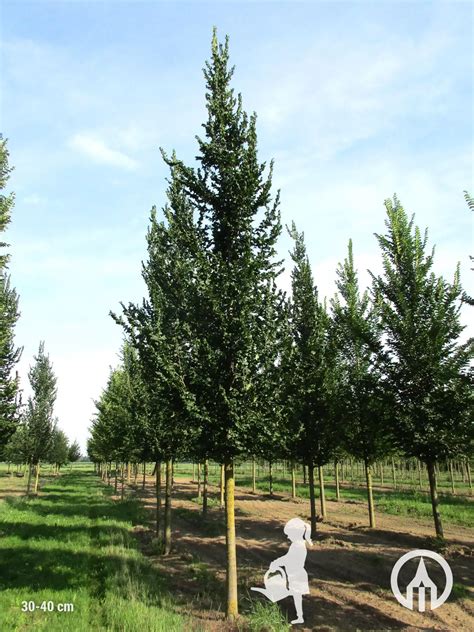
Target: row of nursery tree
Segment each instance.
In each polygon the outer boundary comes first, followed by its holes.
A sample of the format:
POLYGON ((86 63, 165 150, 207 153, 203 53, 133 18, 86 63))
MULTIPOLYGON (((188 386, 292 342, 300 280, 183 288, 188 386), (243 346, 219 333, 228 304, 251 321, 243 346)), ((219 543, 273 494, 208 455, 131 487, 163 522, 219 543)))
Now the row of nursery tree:
MULTIPOLYGON (((57 470, 66 463, 80 459, 80 448, 76 442, 70 445, 66 436, 57 426, 57 421, 54 415, 54 405, 56 397, 56 380, 50 360, 44 349, 44 343, 40 344, 38 353, 28 375, 32 393, 28 399, 26 405, 22 405, 19 377, 15 369, 23 350, 15 345, 14 332, 19 316, 17 291, 11 287, 8 265, 10 257, 3 251, 0 255, 0 460, 19 465, 24 464, 28 469, 27 493, 30 492, 33 474, 35 479, 34 491, 37 491, 41 461, 53 464, 57 470)), ((11 214, 14 204, 14 194, 5 192, 12 169, 9 165, 9 154, 6 141, 0 135, 0 233, 3 234, 11 221, 11 214)), ((2 249, 9 245, 2 241, 0 245, 2 249)))
POLYGON ((473 446, 473 339, 461 343, 460 309, 463 297, 458 267, 451 282, 433 273, 433 250, 427 249, 427 233, 421 233, 396 197, 386 201, 386 232, 377 235, 384 272, 371 275, 371 288, 360 289, 351 241, 345 259, 337 269, 337 295, 327 304, 318 294, 307 255, 303 233, 291 225, 292 292, 289 298, 276 285, 283 263, 277 259, 276 246, 281 231, 278 194, 271 198, 272 165, 258 162, 256 116, 244 113, 241 96, 234 95, 228 61, 228 41, 219 45, 214 32, 211 60, 205 64, 207 119, 202 137, 198 137, 197 167, 186 166, 175 154, 161 153, 171 172, 162 221, 153 207, 147 236, 148 257, 142 268, 148 294, 141 304, 122 304, 122 312, 111 316, 124 328, 125 340, 120 368, 113 370, 98 403, 87 452, 106 479, 113 463, 156 462, 157 527, 164 531, 164 552, 170 552, 172 461, 187 459, 207 465, 209 459, 222 464, 225 492, 228 617, 238 614, 234 500, 234 464, 237 459, 285 460, 307 466, 313 539, 316 534, 315 473, 323 491, 322 466, 349 454, 365 463, 371 526, 375 525, 371 480, 373 463, 394 453, 418 458, 427 467, 436 535, 443 538, 436 483, 436 464, 439 460, 468 458, 473 446), (165 520, 161 528, 161 463, 165 464, 165 520))

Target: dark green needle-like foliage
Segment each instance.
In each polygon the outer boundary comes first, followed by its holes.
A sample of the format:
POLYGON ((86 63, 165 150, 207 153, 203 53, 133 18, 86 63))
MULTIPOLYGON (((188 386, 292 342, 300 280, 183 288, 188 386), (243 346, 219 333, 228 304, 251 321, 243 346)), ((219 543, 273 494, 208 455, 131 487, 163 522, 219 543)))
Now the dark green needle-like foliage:
POLYGON ((462 293, 458 266, 451 284, 432 272, 434 250, 426 253, 427 231, 423 236, 395 197, 385 202, 387 212, 386 233, 377 235, 383 258, 383 274, 373 277, 375 295, 380 304, 389 358, 385 370, 396 400, 397 416, 397 442, 407 455, 418 457, 427 464, 437 536, 444 535, 437 505, 435 462, 465 454, 472 445, 474 428, 473 417, 473 378, 470 366, 473 356, 474 346, 472 338, 461 344, 460 336, 464 328, 460 321, 460 309, 462 293))
POLYGON ((270 193, 272 168, 265 176, 266 164, 258 162, 257 149, 256 115, 249 116, 244 112, 240 95, 236 96, 231 86, 233 71, 229 66, 228 40, 221 46, 214 32, 211 56, 204 69, 208 118, 204 126, 204 137, 199 139, 198 168, 188 167, 176 159, 168 159, 169 164, 176 168, 184 193, 197 213, 197 223, 202 235, 204 259, 199 267, 200 275, 199 295, 201 322, 194 349, 197 364, 200 368, 199 387, 196 391, 197 406, 205 420, 209 455, 226 466, 226 504, 228 560, 227 578, 229 595, 227 613, 232 618, 238 614, 237 604, 233 492, 233 461, 237 456, 248 454, 257 421, 263 418, 258 416, 258 375, 263 363, 262 348, 265 328, 271 325, 262 316, 262 307, 268 288, 277 274, 278 263, 274 261, 276 241, 281 231, 278 208, 278 197, 272 203, 270 193))
POLYGON ((52 435, 51 446, 48 454, 46 460, 57 467, 58 470, 69 461, 69 442, 65 433, 57 428, 55 428, 52 435))
POLYGON ((68 461, 72 463, 76 462, 77 461, 81 458, 81 450, 79 445, 77 441, 75 441, 69 446, 68 453, 68 461))
MULTIPOLYGON (((9 255, 4 252, 4 248, 8 245, 2 241, 0 245, 2 251, 0 255, 0 459, 2 459, 2 451, 15 430, 19 420, 18 407, 18 377, 12 373, 20 357, 22 351, 14 345, 14 328, 19 317, 18 304, 18 296, 15 289, 11 287, 8 266, 9 255)), ((11 219, 11 213, 14 203, 14 193, 7 194, 4 193, 11 171, 8 160, 9 155, 5 140, 0 137, 0 240, 11 219)))
POLYGON ((339 426, 343 432, 345 450, 365 463, 367 475, 370 525, 375 527, 375 519, 372 495, 371 478, 371 468, 375 461, 387 455, 392 443, 394 409, 390 397, 390 392, 385 383, 382 367, 381 356, 383 351, 382 338, 382 325, 379 311, 370 300, 368 290, 361 295, 353 257, 352 241, 349 241, 348 255, 343 264, 338 265, 336 285, 340 294, 331 301, 333 313, 333 333, 337 347, 337 359, 340 372, 339 391, 335 404, 340 421, 339 426))
POLYGON ((295 242, 291 256, 294 263, 292 274, 292 296, 290 308, 290 329, 292 341, 291 355, 288 362, 288 395, 290 415, 290 423, 294 440, 294 449, 300 460, 308 466, 310 478, 311 519, 313 536, 316 530, 316 520, 312 479, 315 464, 320 467, 331 460, 340 441, 340 434, 337 427, 333 408, 337 383, 335 349, 330 336, 330 319, 325 306, 319 302, 318 297, 305 247, 303 233, 298 233, 294 224, 289 233, 295 242))

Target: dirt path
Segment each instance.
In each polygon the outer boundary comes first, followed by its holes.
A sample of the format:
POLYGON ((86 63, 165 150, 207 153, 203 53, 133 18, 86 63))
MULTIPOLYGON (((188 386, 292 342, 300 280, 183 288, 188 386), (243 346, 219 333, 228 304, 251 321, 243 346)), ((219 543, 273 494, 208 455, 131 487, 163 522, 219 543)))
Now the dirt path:
MULTIPOLYGON (((305 625, 297 629, 322 631, 419 630, 474 631, 474 610, 472 601, 474 581, 474 531, 453 525, 444 528, 448 545, 443 554, 452 568, 455 583, 471 589, 470 594, 427 613, 412 612, 398 604, 390 589, 390 574, 394 563, 403 554, 415 548, 433 549, 433 528, 429 521, 382 514, 377 515, 377 529, 369 530, 366 526, 366 508, 364 503, 352 501, 328 501, 328 520, 318 523, 319 535, 308 555, 306 565, 310 581, 311 594, 304 598, 305 625)), ((174 552, 164 565, 163 558, 156 560, 177 592, 188 598, 200 594, 202 582, 207 583, 215 601, 193 609, 193 616, 206 622, 206 630, 227 630, 222 617, 223 591, 225 572, 225 540, 222 511, 217 507, 209 507, 208 527, 200 521, 200 506, 191 500, 196 494, 196 486, 187 479, 177 479, 175 483, 173 505, 174 552), (204 562, 218 579, 213 586, 209 573, 189 579, 190 560, 204 562)), ((236 515, 240 594, 245 595, 251 586, 261 586, 264 573, 272 559, 287 552, 288 542, 282 532, 287 519, 297 516, 309 520, 309 502, 300 500, 293 501, 280 495, 270 498, 265 494, 236 488, 236 515)), ((427 567, 431 577, 443 589, 445 577, 440 577, 438 566, 431 566, 428 559, 427 567)), ((153 481, 149 478, 143 498, 146 505, 153 509, 153 481)), ((290 619, 294 618, 293 602, 290 598, 279 603, 290 619)), ((406 567, 407 581, 416 571, 406 567)), ((215 495, 218 489, 211 487, 211 495, 215 495)), ((253 593, 251 599, 261 599, 253 593)))

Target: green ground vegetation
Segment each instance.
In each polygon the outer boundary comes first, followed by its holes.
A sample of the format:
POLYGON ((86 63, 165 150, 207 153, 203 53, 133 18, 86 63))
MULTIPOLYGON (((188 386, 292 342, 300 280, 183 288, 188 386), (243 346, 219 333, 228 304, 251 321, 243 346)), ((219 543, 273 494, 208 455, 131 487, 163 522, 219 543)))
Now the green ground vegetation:
POLYGON ((0 482, 0 624, 0 630, 18 631, 23 630, 70 632, 110 631, 170 631, 186 629, 186 618, 177 611, 171 595, 167 592, 164 579, 140 552, 131 531, 132 525, 143 521, 143 510, 138 502, 132 499, 114 503, 108 489, 100 483, 90 466, 67 471, 59 477, 47 477, 42 481, 41 496, 29 499, 11 494, 21 491, 25 481, 19 478, 6 476, 4 466, 0 482), (34 613, 28 610, 32 603, 36 605, 34 613))
MULTIPOLYGON (((385 468, 383 489, 374 489, 374 499, 377 511, 397 515, 432 520, 432 511, 426 475, 422 481, 423 490, 419 490, 418 473, 414 477, 409 473, 397 471, 397 486, 395 490, 390 478, 392 474, 391 465, 385 468)), ((443 519, 449 524, 470 527, 474 524, 474 500, 469 494, 469 486, 460 479, 455 482, 456 495, 451 493, 451 485, 448 474, 441 472, 439 485, 441 498, 440 508, 443 519)), ((341 503, 348 502, 366 503, 366 492, 362 470, 359 474, 354 467, 354 481, 350 477, 341 484, 341 503)), ((281 469, 274 466, 273 487, 274 493, 291 494, 291 483, 289 470, 284 477, 281 469)), ((236 484, 241 487, 252 488, 251 463, 242 463, 236 470, 236 484)), ((268 492, 269 488, 268 470, 262 467, 257 470, 256 487, 259 491, 268 492)), ((328 500, 336 500, 335 486, 331 480, 334 472, 328 467, 325 472, 326 480, 326 496, 328 500)), ((176 464, 175 470, 176 476, 192 476, 193 471, 191 463, 176 464)), ((297 497, 309 499, 309 488, 301 480, 302 474, 298 473, 297 497)), ((217 465, 211 464, 209 471, 209 480, 212 485, 219 485, 219 470, 217 465)), ((380 478, 374 476, 374 486, 380 485, 380 478)))
MULTIPOLYGON (((112 491, 95 475, 91 464, 82 462, 66 467, 60 475, 55 475, 52 467, 45 466, 42 476, 39 495, 26 499, 26 476, 22 476, 24 468, 9 467, 0 463, 0 630, 16 631, 91 632, 144 632, 201 630, 200 623, 192 621, 185 595, 178 602, 167 589, 166 579, 138 549, 138 543, 132 533, 133 525, 147 525, 151 518, 131 493, 122 502, 111 498, 112 491)), ((283 632, 290 628, 281 612, 273 603, 261 604, 249 599, 236 626, 240 630, 283 632)), ((198 579, 203 590, 215 596, 219 591, 219 581, 208 566, 197 559, 189 564, 189 575, 198 579)), ((215 529, 220 533, 224 525, 217 523, 215 529)), ((201 523, 201 515, 190 512, 201 523)))

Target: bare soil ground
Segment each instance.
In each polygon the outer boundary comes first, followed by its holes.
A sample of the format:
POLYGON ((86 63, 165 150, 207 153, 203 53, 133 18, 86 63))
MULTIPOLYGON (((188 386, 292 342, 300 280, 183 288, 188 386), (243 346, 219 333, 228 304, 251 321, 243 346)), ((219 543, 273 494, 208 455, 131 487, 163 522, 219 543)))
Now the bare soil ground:
MULTIPOLYGON (((365 503, 341 500, 327 503, 328 519, 318 523, 318 538, 308 552, 306 567, 310 580, 311 594, 304 597, 305 626, 296 626, 300 630, 334 631, 417 630, 474 631, 474 530, 447 524, 445 528, 446 546, 441 553, 449 563, 454 576, 455 590, 450 600, 436 610, 423 613, 409 610, 398 604, 390 589, 390 576, 393 565, 402 554, 414 549, 435 549, 432 522, 384 514, 377 514, 377 529, 367 529, 367 513, 365 503)), ((176 479, 173 493, 173 553, 166 558, 154 556, 154 560, 166 575, 174 592, 189 604, 189 611, 205 630, 233 630, 223 619, 225 578, 225 539, 222 510, 216 506, 210 507, 207 522, 201 520, 201 507, 191 499, 196 496, 196 486, 188 479, 176 479)), ((250 586, 263 586, 263 575, 272 560, 288 551, 288 542, 282 532, 287 519, 297 516, 309 520, 309 502, 277 495, 272 498, 260 491, 254 494, 245 489, 236 488, 236 519, 240 597, 256 600, 265 598, 249 591, 250 586)), ((154 512, 153 480, 148 477, 145 490, 137 489, 147 508, 154 512)), ((427 560, 429 574, 442 591, 444 587, 444 575, 427 560)), ((143 549, 151 555, 153 530, 149 529, 140 533, 143 549)), ((295 618, 292 597, 279 603, 289 620, 295 618)), ((417 568, 405 565, 405 586, 417 568)), ((218 492, 211 486, 211 496, 218 492)), ((403 586, 404 577, 401 573, 400 579, 403 586)))

